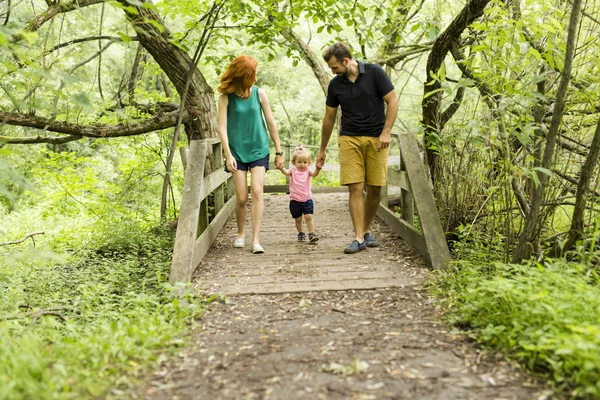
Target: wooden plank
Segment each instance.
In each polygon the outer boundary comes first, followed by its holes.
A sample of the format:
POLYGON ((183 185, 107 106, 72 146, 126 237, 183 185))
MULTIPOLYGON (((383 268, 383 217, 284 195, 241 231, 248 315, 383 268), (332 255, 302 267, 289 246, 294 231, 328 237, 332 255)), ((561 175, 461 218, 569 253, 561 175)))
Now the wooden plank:
POLYGON ((229 217, 235 209, 236 198, 232 197, 219 212, 205 231, 198 237, 193 246, 192 271, 196 269, 210 248, 215 239, 229 217))
POLYGON ((209 225, 209 215, 208 198, 206 198, 201 201, 199 212, 198 225, 197 234, 196 232, 197 237, 199 236, 206 230, 209 225))
MULTIPOLYGON (((225 190, 224 192, 225 183, 224 185, 225 179, 214 191, 215 215, 223 208, 225 201, 225 190)), ((223 152, 221 143, 213 145, 213 152, 214 156, 213 165, 213 170, 218 170, 223 169, 224 164, 223 159, 223 152)))
MULTIPOLYGON (((261 256, 261 265, 254 265, 250 268, 240 263, 244 267, 243 271, 230 272, 224 271, 220 273, 220 269, 228 266, 225 264, 215 264, 210 266, 215 276, 223 277, 236 276, 255 276, 269 274, 274 274, 286 276, 297 274, 300 275, 309 275, 322 272, 331 273, 355 273, 353 274, 367 273, 373 269, 363 264, 351 265, 346 264, 339 261, 336 262, 329 260, 321 262, 316 255, 315 260, 312 264, 287 264, 277 263, 276 259, 266 260, 261 256)), ((378 265, 377 271, 385 271, 392 272, 397 271, 398 265, 378 265)))
POLYGON ((394 186, 398 186, 404 190, 411 191, 410 182, 409 184, 408 176, 407 172, 399 170, 389 168, 387 173, 387 177, 388 183, 394 186))
POLYGON ((169 280, 172 283, 183 281, 187 282, 191 280, 192 270, 193 249, 197 234, 198 229, 199 217, 204 170, 207 148, 207 143, 203 140, 193 140, 190 144, 188 165, 186 170, 179 217, 177 227, 169 280))
POLYGON ((381 219, 410 245, 417 250, 417 252, 427 260, 429 260, 429 255, 427 246, 426 246, 424 237, 411 225, 410 225, 405 221, 400 219, 389 209, 380 205, 377 212, 377 216, 381 219))
POLYGON ((221 168, 206 176, 203 180, 201 195, 201 199, 204 199, 211 193, 231 177, 231 173, 225 172, 223 168, 221 168))
POLYGON ((419 218, 429 256, 430 266, 435 269, 445 268, 451 259, 450 254, 445 238, 431 188, 420 155, 419 150, 415 136, 411 134, 401 134, 399 137, 401 154, 405 164, 412 190, 414 201, 419 218))
MULTIPOLYGON (((405 188, 403 187, 400 192, 402 219, 406 221, 409 226, 414 226, 414 200, 412 192, 410 188, 410 184, 407 185, 409 186, 405 188)), ((406 164, 403 158, 400 161, 400 166, 401 170, 406 171, 406 164)), ((408 183, 408 174, 406 174, 406 179, 408 183)))
MULTIPOLYGON (((299 284, 310 282, 341 281, 365 279, 393 279, 400 274, 395 274, 388 271, 364 271, 360 272, 356 271, 342 272, 337 271, 328 273, 297 273, 290 277, 294 283, 299 284)), ((261 275, 257 273, 223 277, 218 281, 226 285, 230 285, 238 283, 252 285, 258 284, 281 283, 281 276, 275 272, 263 272, 261 275)))
POLYGON ((290 293, 296 293, 318 291, 335 291, 358 290, 365 290, 381 288, 403 288, 415 284, 414 282, 406 279, 399 278, 397 279, 382 279, 342 281, 312 282, 308 282, 301 284, 294 282, 271 283, 267 284, 249 286, 241 285, 220 287, 220 284, 204 289, 210 293, 222 293, 226 295, 241 294, 267 294, 290 293))

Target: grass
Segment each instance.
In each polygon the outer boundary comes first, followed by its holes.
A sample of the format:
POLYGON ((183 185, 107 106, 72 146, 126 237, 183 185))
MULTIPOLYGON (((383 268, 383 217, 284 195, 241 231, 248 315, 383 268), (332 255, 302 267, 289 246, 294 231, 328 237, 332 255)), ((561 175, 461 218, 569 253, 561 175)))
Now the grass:
POLYGON ((102 397, 112 388, 124 388, 135 381, 137 376, 166 359, 167 355, 183 343, 188 329, 201 312, 204 300, 174 290, 167 282, 173 238, 170 232, 151 232, 136 229, 135 225, 125 225, 129 232, 109 232, 100 247, 75 256, 67 254, 60 255, 32 248, 13 248, 0 254, 0 399, 80 399, 102 397))
POLYGON ((463 328, 475 339, 486 346, 502 350, 505 354, 530 370, 542 374, 560 391, 568 393, 573 398, 600 399, 600 295, 600 287, 590 277, 588 268, 584 265, 557 260, 541 265, 518 265, 498 263, 491 264, 460 262, 447 271, 439 271, 433 275, 432 286, 435 293, 442 295, 441 299, 448 311, 448 317, 452 323, 463 328))

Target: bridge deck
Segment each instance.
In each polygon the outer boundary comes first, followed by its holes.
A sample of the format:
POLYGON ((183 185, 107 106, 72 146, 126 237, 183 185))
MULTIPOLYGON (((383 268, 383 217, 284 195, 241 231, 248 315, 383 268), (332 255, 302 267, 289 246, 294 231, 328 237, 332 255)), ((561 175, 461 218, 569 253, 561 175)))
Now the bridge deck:
POLYGON ((256 255, 251 253, 251 231, 250 210, 248 210, 246 242, 246 248, 233 248, 236 230, 235 215, 231 216, 196 272, 194 278, 205 293, 244 294, 259 294, 401 287, 415 284, 419 281, 418 276, 426 271, 425 262, 397 235, 383 223, 375 222, 373 231, 382 246, 350 255, 343 254, 343 249, 352 241, 353 231, 347 203, 348 193, 320 193, 313 196, 315 204, 315 227, 320 239, 315 245, 298 241, 294 221, 288 212, 288 195, 265 195, 265 209, 261 239, 265 254, 256 255))

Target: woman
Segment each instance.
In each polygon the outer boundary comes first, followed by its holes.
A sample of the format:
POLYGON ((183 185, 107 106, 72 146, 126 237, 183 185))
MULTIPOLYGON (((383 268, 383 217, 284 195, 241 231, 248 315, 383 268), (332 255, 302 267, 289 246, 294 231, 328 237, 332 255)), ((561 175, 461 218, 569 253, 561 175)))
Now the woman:
POLYGON ((234 59, 220 79, 218 109, 218 122, 219 132, 226 159, 225 170, 232 173, 236 196, 236 210, 237 233, 233 247, 245 247, 245 230, 246 208, 248 197, 247 170, 251 172, 252 218, 252 252, 256 254, 265 252, 259 241, 264 207, 263 190, 265 176, 269 163, 269 147, 267 128, 276 148, 275 164, 278 168, 283 165, 283 158, 277 129, 266 93, 255 85, 256 80, 257 62, 248 55, 240 55, 234 59))

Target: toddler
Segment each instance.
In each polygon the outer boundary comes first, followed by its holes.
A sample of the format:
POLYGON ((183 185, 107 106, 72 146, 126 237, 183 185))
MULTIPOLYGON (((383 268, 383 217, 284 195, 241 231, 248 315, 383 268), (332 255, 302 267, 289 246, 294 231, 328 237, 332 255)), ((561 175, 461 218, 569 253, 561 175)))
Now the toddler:
POLYGON ((314 206, 311 196, 311 177, 317 177, 321 170, 318 166, 314 170, 310 170, 311 158, 310 152, 301 145, 296 148, 291 160, 291 166, 289 170, 281 166, 279 169, 283 174, 290 177, 289 189, 290 193, 290 201, 289 208, 292 216, 295 220, 296 227, 298 231, 298 241, 302 241, 306 240, 306 236, 303 230, 303 215, 306 222, 308 233, 308 239, 310 243, 316 243, 319 239, 315 233, 313 220, 314 206))

